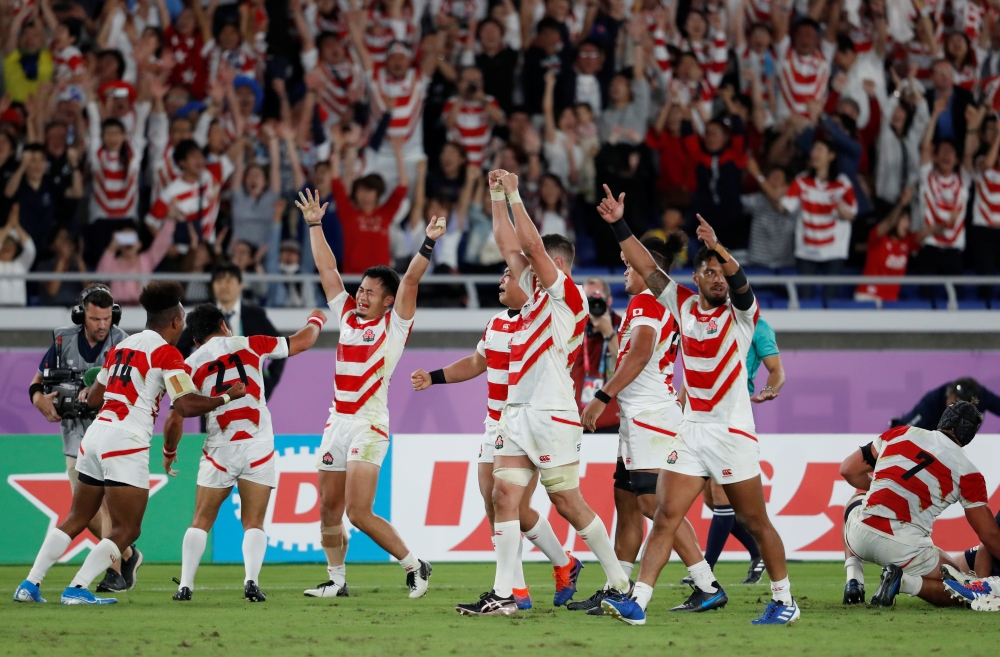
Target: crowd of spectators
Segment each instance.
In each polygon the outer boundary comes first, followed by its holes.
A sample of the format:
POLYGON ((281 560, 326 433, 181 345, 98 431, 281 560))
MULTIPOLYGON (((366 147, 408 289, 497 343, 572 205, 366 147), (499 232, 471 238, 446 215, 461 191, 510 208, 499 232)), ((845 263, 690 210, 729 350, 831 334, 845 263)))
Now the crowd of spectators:
MULTIPOLYGON (((694 230, 696 213, 704 216, 730 251, 749 266, 783 273, 996 274, 1000 265, 1000 137, 995 110, 1000 107, 1000 0, 564 0, 27 0, 0 0, 4 57, 0 128, 0 275, 24 271, 134 274, 111 285, 117 302, 136 303, 143 273, 206 272, 229 262, 244 272, 293 273, 314 271, 306 230, 291 201, 305 185, 330 202, 323 228, 344 273, 355 274, 374 264, 404 265, 416 251, 430 216, 448 216, 448 232, 434 253, 434 271, 484 273, 503 267, 493 236, 485 171, 498 167, 518 174, 528 211, 543 233, 560 233, 574 240, 582 267, 620 267, 619 252, 594 211, 602 183, 627 194, 626 219, 636 234, 694 230)), ((68 305, 79 292, 80 283, 0 281, 0 303, 68 305)), ((317 290, 311 285, 247 284, 244 300, 275 307, 313 305, 317 290)), ((899 285, 859 286, 857 299, 895 300, 899 285)), ((188 302, 210 298, 209 286, 190 283, 188 302)))

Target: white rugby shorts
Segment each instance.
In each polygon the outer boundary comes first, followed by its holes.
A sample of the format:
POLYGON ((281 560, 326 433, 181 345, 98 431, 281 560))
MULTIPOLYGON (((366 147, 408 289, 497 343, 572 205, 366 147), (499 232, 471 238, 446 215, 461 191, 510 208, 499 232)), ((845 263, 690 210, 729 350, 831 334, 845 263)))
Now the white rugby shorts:
POLYGON ((863 523, 863 505, 858 505, 850 513, 845 524, 845 540, 850 550, 861 559, 884 567, 891 564, 899 566, 905 573, 921 577, 935 571, 939 567, 940 553, 929 537, 916 538, 890 536, 863 523))
POLYGON ((658 470, 662 468, 669 452, 670 446, 677 434, 678 428, 683 418, 683 411, 678 403, 672 403, 666 406, 645 410, 631 419, 621 418, 619 434, 619 455, 623 460, 627 470, 658 470))
POLYGON ((346 471, 348 461, 360 461, 372 463, 380 467, 388 450, 389 443, 388 427, 372 424, 367 418, 331 413, 324 431, 316 466, 320 471, 337 472, 346 471))
POLYGON ((109 480, 149 490, 149 451, 150 447, 148 438, 137 436, 128 431, 95 421, 87 430, 80 446, 80 450, 75 464, 77 472, 99 481, 109 480))
POLYGON ((740 482, 758 476, 761 472, 759 464, 759 444, 752 426, 748 429, 737 428, 721 423, 706 423, 684 420, 679 425, 676 438, 670 443, 663 469, 691 476, 710 477, 721 485, 740 482))
POLYGON ((479 448, 478 463, 485 463, 492 464, 494 461, 494 451, 498 433, 498 422, 488 421, 485 424, 484 434, 479 448))
POLYGON ((275 488, 276 484, 274 444, 272 440, 260 440, 242 444, 238 442, 227 445, 211 446, 203 447, 196 485, 211 488, 231 488, 240 479, 275 488))
POLYGON ((526 455, 537 468, 544 469, 558 467, 580 461, 583 428, 577 411, 546 411, 534 409, 526 405, 506 405, 497 428, 497 437, 494 444, 494 457, 526 455))

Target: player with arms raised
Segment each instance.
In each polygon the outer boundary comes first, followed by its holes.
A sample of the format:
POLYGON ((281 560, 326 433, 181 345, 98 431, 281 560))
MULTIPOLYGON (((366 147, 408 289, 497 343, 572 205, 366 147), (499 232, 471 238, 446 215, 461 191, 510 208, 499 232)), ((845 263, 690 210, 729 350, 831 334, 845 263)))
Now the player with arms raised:
MULTIPOLYGON (((259 587, 259 575, 267 545, 263 524, 272 489, 276 487, 273 428, 264 393, 263 372, 266 360, 289 358, 313 346, 327 318, 320 310, 313 311, 305 326, 290 338, 259 335, 233 337, 222 311, 214 304, 204 303, 187 315, 187 326, 198 349, 186 360, 195 386, 204 394, 215 395, 225 393, 238 381, 246 386, 248 394, 240 400, 208 414, 206 420, 208 434, 203 447, 198 476, 194 517, 183 539, 181 577, 173 600, 191 601, 195 574, 207 544, 207 532, 212 528, 222 504, 237 484, 240 496, 240 515, 244 530, 243 551, 245 570, 244 595, 250 602, 264 602, 266 597, 259 587)), ((164 431, 164 470, 173 475, 172 467, 183 430, 183 419, 174 409, 167 416, 164 431)))
MULTIPOLYGON (((653 528, 644 551, 634 597, 610 596, 601 603, 605 611, 630 624, 645 624, 645 612, 656 581, 671 552, 677 531, 708 476, 722 485, 738 518, 759 544, 771 581, 773 599, 755 624, 785 624, 798 620, 800 612, 790 593, 783 543, 767 516, 760 474, 759 453, 744 364, 760 309, 741 267, 718 241, 711 226, 699 215, 697 235, 704 245, 694 260, 694 280, 699 290, 697 294, 671 280, 622 220, 624 193, 616 200, 605 184, 606 196, 597 210, 611 226, 627 260, 680 325, 687 404, 683 421, 672 444, 658 481, 657 504, 653 528)), ((711 604, 715 593, 704 598, 703 604, 711 604)))
MULTIPOLYGON (((511 615, 518 611, 512 588, 520 538, 519 506, 537 468, 540 481, 560 515, 568 520, 601 563, 612 589, 624 596, 631 586, 617 558, 601 518, 588 506, 579 489, 579 456, 582 440, 582 429, 569 370, 580 350, 588 313, 586 297, 570 278, 575 249, 567 239, 558 235, 540 236, 527 213, 518 192, 518 177, 503 170, 489 173, 495 239, 513 276, 530 299, 521 312, 511 347, 508 396, 498 424, 494 453, 494 542, 497 555, 497 571, 493 589, 483 594, 478 602, 457 605, 456 610, 463 615, 511 615), (508 201, 514 216, 513 227, 508 216, 508 201)), ((574 558, 570 586, 575 590, 581 563, 574 558)))
POLYGON ((111 532, 91 550, 77 574, 61 596, 62 604, 108 604, 118 602, 113 598, 99 598, 87 589, 95 577, 104 572, 139 535, 149 495, 149 448, 156 415, 164 391, 170 396, 175 410, 181 417, 195 417, 212 411, 244 396, 247 390, 241 381, 220 396, 208 396, 197 393, 181 354, 174 346, 184 328, 183 289, 177 282, 153 282, 146 286, 138 298, 147 314, 145 330, 125 339, 110 351, 94 385, 90 388, 88 404, 101 409, 82 441, 77 464, 79 479, 69 517, 58 527, 49 530, 28 577, 15 591, 14 600, 42 602, 39 586, 46 573, 87 525, 105 498, 112 525, 111 532))
POLYGON ((389 447, 389 422, 387 399, 389 381, 409 336, 416 307, 418 285, 429 264, 434 244, 447 231, 445 218, 432 217, 427 227, 425 240, 401 280, 391 268, 383 265, 368 268, 354 297, 349 296, 321 227, 327 204, 320 206, 318 193, 307 190, 296 203, 309 227, 312 252, 330 308, 341 323, 335 377, 335 397, 318 454, 321 538, 328 561, 328 581, 304 592, 309 597, 347 596, 345 557, 349 541, 342 522, 345 509, 351 524, 396 558, 404 569, 410 598, 422 597, 427 590, 432 565, 415 557, 389 522, 372 513, 381 465, 389 447))

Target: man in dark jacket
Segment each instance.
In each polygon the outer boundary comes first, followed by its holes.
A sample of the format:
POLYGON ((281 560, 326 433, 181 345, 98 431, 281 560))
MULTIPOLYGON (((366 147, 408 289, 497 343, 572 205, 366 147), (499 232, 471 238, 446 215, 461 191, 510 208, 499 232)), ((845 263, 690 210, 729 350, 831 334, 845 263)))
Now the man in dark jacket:
POLYGON ((740 197, 737 192, 741 189, 747 158, 745 151, 745 130, 741 117, 733 113, 724 119, 713 119, 707 123, 704 138, 696 134, 690 121, 684 121, 682 125, 682 141, 690 162, 694 163, 697 184, 687 225, 697 226, 696 214, 701 214, 715 230, 719 240, 730 250, 744 250, 748 248, 749 223, 744 219, 740 197))
POLYGON ((957 401, 970 401, 977 398, 976 406, 980 412, 988 411, 1000 417, 1000 397, 983 387, 975 380, 970 377, 963 377, 933 389, 925 394, 910 412, 889 421, 892 427, 904 425, 913 426, 928 430, 935 430, 945 409, 957 401))
POLYGON ((948 60, 940 59, 935 62, 932 68, 932 88, 925 93, 928 107, 932 112, 937 99, 946 99, 949 104, 938 120, 934 136, 935 142, 945 140, 954 141, 959 158, 963 158, 966 129, 965 109, 973 102, 972 93, 954 84, 954 67, 948 60))

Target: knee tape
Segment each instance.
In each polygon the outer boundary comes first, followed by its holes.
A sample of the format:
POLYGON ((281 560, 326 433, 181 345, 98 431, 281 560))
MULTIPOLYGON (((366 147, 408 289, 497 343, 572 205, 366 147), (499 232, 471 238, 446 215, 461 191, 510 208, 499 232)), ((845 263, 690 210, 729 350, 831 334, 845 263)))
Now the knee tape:
POLYGON ((517 486, 525 487, 529 484, 534 473, 533 470, 525 468, 496 468, 493 472, 493 476, 498 479, 517 486))
POLYGON ((656 493, 658 477, 658 473, 634 471, 630 473, 631 485, 632 489, 636 496, 645 495, 652 495, 656 493))
POLYGON ((541 471, 540 481, 548 493, 552 493, 579 488, 579 464, 568 465, 561 466, 541 471))
POLYGON ((343 530, 343 524, 330 526, 321 525, 321 539, 323 547, 332 548, 344 548, 347 542, 345 534, 343 530))
POLYGON ((620 489, 627 492, 633 492, 629 473, 623 461, 618 459, 614 476, 614 488, 620 489))

